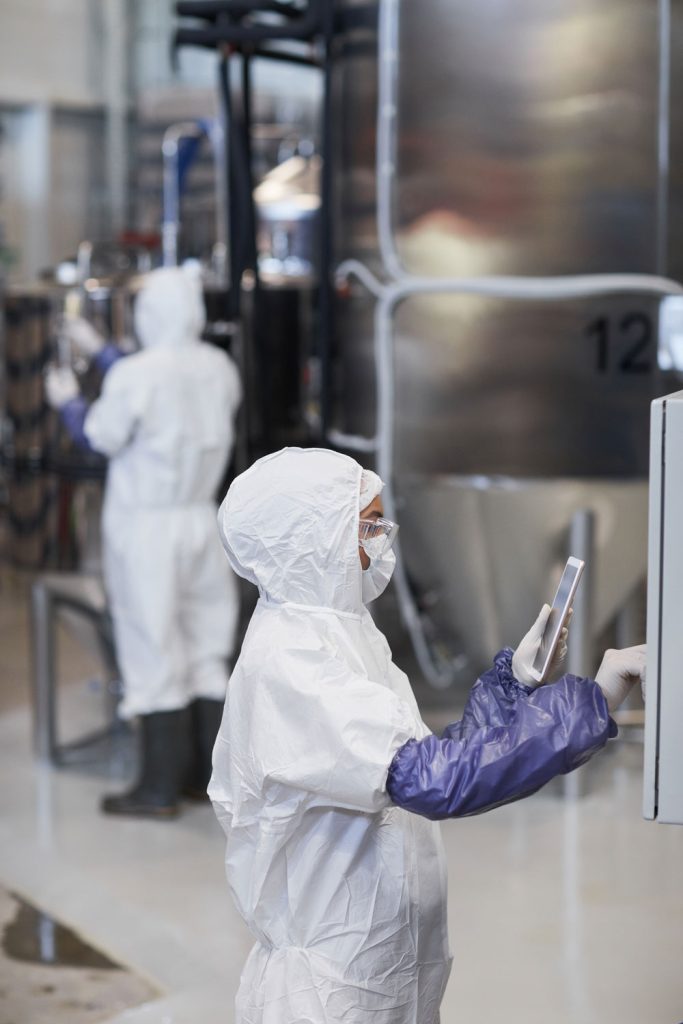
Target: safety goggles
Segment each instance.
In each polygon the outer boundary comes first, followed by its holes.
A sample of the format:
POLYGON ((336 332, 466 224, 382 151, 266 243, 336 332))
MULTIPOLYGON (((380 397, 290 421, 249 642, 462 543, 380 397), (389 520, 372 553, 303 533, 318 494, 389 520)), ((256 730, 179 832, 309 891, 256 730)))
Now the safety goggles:
POLYGON ((378 518, 374 519, 359 519, 359 542, 370 558, 379 558, 390 549, 394 542, 399 529, 399 525, 385 518, 378 518))

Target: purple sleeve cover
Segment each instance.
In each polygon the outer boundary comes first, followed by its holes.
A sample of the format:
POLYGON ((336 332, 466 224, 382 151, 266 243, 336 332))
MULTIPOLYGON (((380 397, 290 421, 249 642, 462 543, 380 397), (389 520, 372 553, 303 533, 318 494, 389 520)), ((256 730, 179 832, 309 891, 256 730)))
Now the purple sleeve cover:
POLYGON ((435 820, 481 812, 530 795, 557 775, 568 773, 586 761, 618 732, 601 691, 595 681, 565 674, 558 682, 532 689, 520 684, 513 676, 511 666, 512 651, 508 648, 497 654, 493 668, 479 678, 472 689, 462 719, 446 728, 441 738, 431 735, 419 740, 410 740, 396 753, 389 768, 387 790, 394 803, 410 811, 435 820))

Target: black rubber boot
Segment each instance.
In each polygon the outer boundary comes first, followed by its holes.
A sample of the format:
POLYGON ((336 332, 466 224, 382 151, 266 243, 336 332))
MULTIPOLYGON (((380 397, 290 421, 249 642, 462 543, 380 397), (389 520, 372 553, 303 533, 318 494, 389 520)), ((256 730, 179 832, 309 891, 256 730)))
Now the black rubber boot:
POLYGON ((129 792, 104 797, 101 804, 102 811, 107 814, 166 819, 176 817, 179 809, 178 802, 181 785, 187 767, 187 718, 185 709, 141 715, 141 771, 138 783, 129 792))
POLYGON ((224 702, 205 698, 198 698, 189 705, 191 737, 191 747, 188 771, 182 791, 183 795, 193 800, 203 801, 208 800, 207 790, 212 770, 212 752, 221 722, 224 702))

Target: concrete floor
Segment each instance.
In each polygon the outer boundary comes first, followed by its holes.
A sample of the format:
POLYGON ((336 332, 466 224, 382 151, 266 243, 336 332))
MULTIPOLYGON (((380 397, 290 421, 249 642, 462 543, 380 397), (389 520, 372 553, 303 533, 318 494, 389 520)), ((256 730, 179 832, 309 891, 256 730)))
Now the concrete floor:
MULTIPOLYGON (((644 822, 640 816, 642 747, 618 741, 566 783, 556 782, 527 801, 442 827, 450 868, 449 916, 455 961, 442 1012, 443 1024, 606 1024, 679 1024, 683 1019, 683 829, 644 822)), ((36 764, 31 754, 24 583, 3 578, 0 588, 0 769, 4 783, 0 797, 0 883, 60 920, 116 962, 126 964, 162 995, 108 1019, 119 1024, 231 1024, 232 1001, 251 939, 232 906, 223 877, 223 838, 209 806, 189 806, 177 822, 153 823, 104 819, 96 810, 99 797, 130 765, 120 761, 57 771, 36 764)), ((60 690, 60 716, 74 734, 96 722, 103 710, 102 694, 86 681, 93 665, 73 644, 63 643, 62 674, 74 682, 60 690)))
POLYGON ((0 954, 0 1024, 95 1024, 127 1009, 151 1001, 157 993, 149 984, 101 955, 56 921, 0 887, 0 933, 3 939, 0 954))

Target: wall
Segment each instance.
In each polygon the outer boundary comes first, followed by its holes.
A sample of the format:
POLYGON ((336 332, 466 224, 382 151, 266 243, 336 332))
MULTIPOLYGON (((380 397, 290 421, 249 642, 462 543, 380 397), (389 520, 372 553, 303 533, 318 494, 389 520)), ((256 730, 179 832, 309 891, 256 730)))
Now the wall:
POLYGON ((51 104, 93 108, 103 103, 101 67, 103 51, 103 36, 100 30, 101 4, 90 0, 2 0, 2 31, 0 35, 0 102, 21 105, 44 102, 51 104))
POLYGON ((111 17, 126 20, 129 0, 3 0, 0 39, 0 122, 3 130, 0 193, 0 225, 5 245, 14 257, 9 269, 9 279, 20 282, 34 279, 40 270, 73 253, 81 239, 105 240, 111 233, 111 207, 112 177, 106 157, 113 109, 121 119, 121 103, 125 112, 127 95, 118 101, 112 90, 124 91, 119 79, 108 74, 112 66, 111 17))
MULTIPOLYGON (((0 242, 16 255, 9 277, 15 281, 30 281, 44 268, 72 254, 81 240, 110 241, 127 225, 153 232, 159 226, 161 177, 160 139, 166 125, 189 116, 206 116, 215 113, 217 58, 213 52, 184 48, 173 63, 170 47, 177 22, 173 0, 0 0, 0 128, 5 130, 0 144, 0 242), (129 127, 139 123, 135 147, 129 147, 129 127)), ((314 122, 320 76, 310 70, 258 61, 254 73, 256 118, 265 123, 314 122)), ((192 181, 201 184, 201 169, 192 181)))

